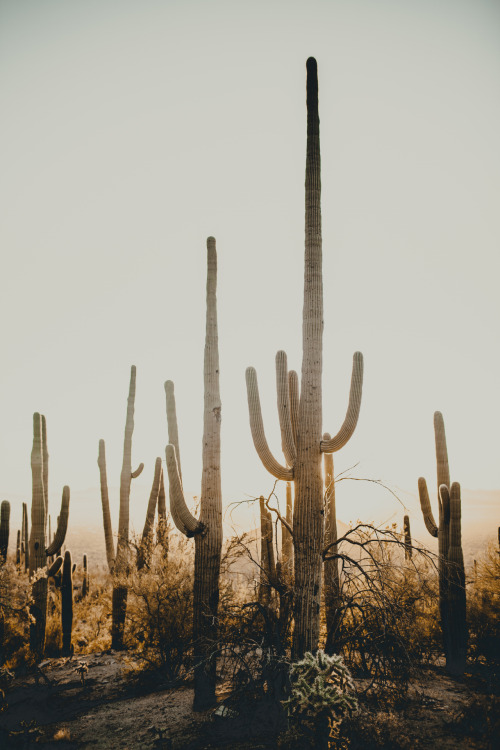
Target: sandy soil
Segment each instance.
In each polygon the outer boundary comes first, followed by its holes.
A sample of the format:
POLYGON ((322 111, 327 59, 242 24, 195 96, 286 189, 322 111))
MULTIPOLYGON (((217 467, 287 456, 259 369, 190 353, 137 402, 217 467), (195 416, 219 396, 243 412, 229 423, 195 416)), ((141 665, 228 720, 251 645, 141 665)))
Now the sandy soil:
MULTIPOLYGON (((189 686, 171 690, 155 681, 135 677, 130 660, 126 655, 112 652, 69 659, 53 659, 43 662, 38 674, 14 679, 8 688, 0 720, 0 748, 59 748, 126 749, 205 750, 212 748, 232 748, 257 750, 276 747, 275 734, 267 719, 256 712, 230 719, 217 718, 212 711, 197 714, 191 710, 193 693, 189 686), (82 662, 88 667, 83 685, 75 668, 82 662)), ((392 711, 404 725, 406 741, 400 747, 429 748, 443 750, 459 748, 488 748, 480 736, 456 736, 453 724, 480 689, 471 677, 455 681, 436 670, 411 687, 408 703, 401 709, 392 711)))

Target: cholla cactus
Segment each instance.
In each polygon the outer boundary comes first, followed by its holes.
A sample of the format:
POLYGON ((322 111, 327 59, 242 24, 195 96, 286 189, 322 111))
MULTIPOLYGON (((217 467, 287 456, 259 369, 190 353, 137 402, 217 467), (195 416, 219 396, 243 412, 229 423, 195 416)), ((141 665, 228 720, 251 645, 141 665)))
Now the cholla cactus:
POLYGON ((296 725, 302 731, 306 730, 308 734, 312 734, 314 748, 329 747, 329 739, 338 734, 338 728, 343 718, 356 710, 358 705, 356 697, 352 693, 354 686, 350 673, 340 655, 328 655, 319 649, 314 655, 310 652, 306 653, 303 659, 293 664, 290 671, 291 693, 289 700, 282 702, 288 712, 291 723, 296 725))

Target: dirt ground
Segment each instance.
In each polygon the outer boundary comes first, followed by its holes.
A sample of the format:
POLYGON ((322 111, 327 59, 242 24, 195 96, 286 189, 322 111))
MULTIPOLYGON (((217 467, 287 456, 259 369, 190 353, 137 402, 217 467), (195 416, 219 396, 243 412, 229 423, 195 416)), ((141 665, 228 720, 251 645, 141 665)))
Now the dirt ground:
MULTIPOLYGON (((13 679, 7 690, 0 718, 0 748, 55 748, 62 750, 90 748, 98 750, 125 748, 129 749, 202 750, 217 748, 257 750, 276 747, 276 730, 258 710, 231 718, 216 717, 213 710, 202 713, 192 712, 193 691, 188 687, 168 689, 156 680, 136 677, 128 657, 115 651, 69 659, 65 658, 46 660, 37 674, 13 679), (82 663, 87 667, 83 685, 76 669, 82 663)), ((471 675, 459 680, 450 678, 439 670, 432 670, 412 686, 406 704, 398 709, 364 707, 364 718, 372 720, 375 747, 429 748, 443 750, 462 748, 495 748, 494 743, 486 741, 479 727, 457 734, 457 721, 468 713, 472 699, 484 694, 484 688, 471 675)))

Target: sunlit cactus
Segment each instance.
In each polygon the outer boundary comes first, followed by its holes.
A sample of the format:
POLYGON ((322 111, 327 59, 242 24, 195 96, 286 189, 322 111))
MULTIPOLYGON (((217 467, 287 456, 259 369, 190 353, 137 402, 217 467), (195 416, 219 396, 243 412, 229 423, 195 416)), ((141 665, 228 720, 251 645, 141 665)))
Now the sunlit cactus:
POLYGON ((344 423, 338 433, 330 440, 322 440, 322 356, 323 310, 321 213, 321 188, 317 66, 313 57, 307 60, 307 145, 305 195, 305 240, 302 374, 299 398, 297 379, 288 373, 286 353, 279 351, 276 357, 276 374, 278 397, 278 410, 286 467, 279 463, 270 452, 264 431, 255 369, 247 368, 246 376, 251 430, 255 447, 265 467, 278 479, 294 482, 293 542, 294 546, 294 619, 293 656, 298 659, 307 651, 315 651, 318 647, 320 620, 321 583, 324 548, 324 508, 323 501, 322 454, 335 452, 346 444, 354 432, 358 419, 361 401, 363 373, 363 357, 358 351, 354 356, 349 403, 344 423))
POLYGON ((62 569, 61 594, 61 615, 62 637, 62 656, 70 656, 73 651, 71 640, 72 640, 73 612, 73 566, 70 551, 67 550, 64 555, 64 559, 62 569))
POLYGON ((260 566, 259 601, 265 606, 270 606, 273 598, 272 593, 272 587, 276 585, 276 571, 275 558, 273 544, 273 530, 272 517, 270 511, 266 508, 264 496, 259 498, 261 531, 260 538, 261 543, 260 566))
POLYGON ((204 414, 202 483, 200 503, 200 518, 196 519, 188 509, 183 491, 176 412, 173 383, 169 380, 165 384, 169 444, 166 448, 166 461, 169 480, 170 509, 172 518, 178 529, 188 537, 195 536, 195 554, 193 624, 195 659, 195 691, 194 708, 201 711, 215 702, 216 669, 214 644, 217 636, 217 617, 219 597, 219 581, 222 541, 222 507, 220 457, 220 439, 221 413, 216 293, 217 275, 217 260, 215 239, 210 236, 207 240, 206 330, 204 360, 204 414))
POLYGON ((27 572, 29 568, 29 537, 28 518, 27 503, 23 502, 22 505, 22 529, 21 540, 24 556, 24 571, 27 572))
POLYGON ((123 649, 124 628, 126 615, 128 592, 123 580, 127 567, 129 555, 129 511, 131 480, 140 475, 144 467, 142 462, 135 471, 132 471, 132 438, 134 426, 134 413, 136 386, 136 367, 132 365, 131 369, 125 429, 123 456, 120 484, 120 503, 117 548, 115 552, 110 514, 104 439, 99 441, 98 463, 100 474, 101 496, 107 560, 109 569, 113 576, 112 615, 112 648, 118 650, 123 649))
MULTIPOLYGON (((32 589, 32 600, 31 615, 38 620, 30 629, 30 647, 39 659, 44 654, 47 597, 46 584, 40 583, 45 577, 45 572, 39 577, 38 571, 45 568, 47 561, 54 553, 58 553, 64 543, 68 522, 70 491, 68 485, 63 488, 61 507, 55 538, 56 543, 47 548, 48 494, 48 458, 46 418, 38 413, 33 414, 33 445, 31 455, 32 483, 31 530, 29 540, 29 570, 30 578, 34 578, 32 589)), ((24 523, 25 531, 27 537, 27 511, 24 523)))
POLYGON ((0 511, 0 562, 5 562, 7 558, 10 528, 10 505, 9 501, 2 501, 0 511))
POLYGON ((151 554, 152 542, 154 523, 154 519, 159 496, 162 471, 162 465, 161 458, 157 457, 155 464, 155 468, 152 488, 150 494, 147 510, 145 523, 142 536, 137 555, 137 569, 141 570, 144 566, 149 564, 151 554))
POLYGON ((450 486, 450 475, 444 421, 441 412, 434 412, 434 424, 437 470, 437 488, 439 515, 438 526, 433 515, 426 480, 420 476, 418 481, 419 497, 425 525, 431 535, 438 538, 439 601, 440 615, 447 670, 453 674, 461 674, 465 671, 467 642, 465 575, 461 539, 461 505, 460 486, 457 482, 450 486))

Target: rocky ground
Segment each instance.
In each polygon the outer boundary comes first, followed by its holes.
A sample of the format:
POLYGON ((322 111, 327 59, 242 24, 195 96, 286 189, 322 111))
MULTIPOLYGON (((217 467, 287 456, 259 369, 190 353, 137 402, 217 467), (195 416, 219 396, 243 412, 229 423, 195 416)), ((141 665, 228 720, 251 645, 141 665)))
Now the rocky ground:
MULTIPOLYGON (((187 686, 173 690, 144 675, 138 677, 130 658, 123 654, 107 652, 69 659, 53 659, 43 662, 37 673, 13 679, 7 688, 0 718, 0 748, 55 748, 59 750, 119 748, 147 750, 154 748, 173 750, 202 750, 212 748, 251 750, 277 747, 276 729, 261 708, 243 711, 237 716, 222 718, 209 711, 200 714, 192 711, 193 690, 187 686), (81 674, 77 669, 83 664, 85 671, 81 674)), ((483 682, 469 675, 462 679, 452 679, 436 668, 411 686, 407 701, 397 701, 392 707, 382 699, 376 703, 364 703, 359 717, 353 720, 360 727, 352 746, 362 748, 429 748, 443 750, 459 748, 495 748, 494 740, 498 725, 498 698, 494 698, 483 682)))

